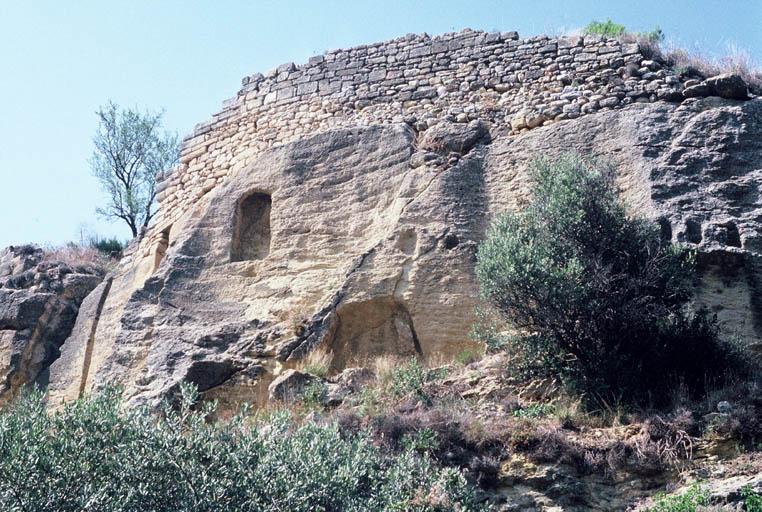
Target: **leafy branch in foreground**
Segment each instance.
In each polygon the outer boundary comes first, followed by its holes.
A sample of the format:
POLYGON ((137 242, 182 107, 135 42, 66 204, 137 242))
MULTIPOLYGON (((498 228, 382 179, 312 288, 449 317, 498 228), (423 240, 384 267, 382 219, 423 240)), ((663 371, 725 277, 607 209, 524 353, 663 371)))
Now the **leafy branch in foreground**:
POLYGON ((151 414, 147 410, 126 408, 118 390, 108 389, 65 405, 59 412, 47 413, 42 394, 35 392, 21 398, 0 413, 0 509, 11 512, 92 510, 96 511, 210 511, 415 510, 420 511, 477 510, 472 493, 463 476, 453 469, 442 469, 412 447, 395 455, 374 445, 367 434, 343 434, 336 425, 295 424, 287 414, 276 414, 265 423, 249 424, 244 414, 226 422, 211 422, 212 404, 194 408, 198 395, 194 387, 183 386, 181 404, 177 409, 165 406, 161 414, 151 414))

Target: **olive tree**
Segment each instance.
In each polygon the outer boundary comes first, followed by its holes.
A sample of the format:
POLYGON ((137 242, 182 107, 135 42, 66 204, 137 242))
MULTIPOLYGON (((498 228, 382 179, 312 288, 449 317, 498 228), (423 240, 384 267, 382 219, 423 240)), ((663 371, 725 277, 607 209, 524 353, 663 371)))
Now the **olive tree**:
POLYGON ((496 220, 479 250, 477 272, 484 297, 498 309, 515 331, 511 345, 522 356, 525 370, 557 376, 596 401, 620 400, 651 403, 663 399, 680 384, 697 393, 722 376, 734 362, 733 353, 719 340, 716 322, 707 312, 690 308, 695 263, 692 253, 662 237, 658 226, 649 220, 628 215, 617 195, 613 169, 571 154, 555 159, 538 160, 532 170, 533 186, 531 202, 525 210, 505 214, 496 220))
POLYGON ((156 175, 173 167, 179 159, 179 146, 177 135, 162 130, 162 113, 141 112, 132 108, 122 109, 112 101, 97 110, 99 125, 93 140, 95 148, 90 162, 93 173, 108 196, 107 205, 97 210, 100 215, 110 219, 120 219, 126 223, 135 237, 147 226, 155 214, 156 175))
POLYGON ((7 512, 61 511, 124 512, 146 511, 208 512, 347 511, 475 511, 484 508, 477 503, 473 489, 457 469, 439 467, 427 453, 420 454, 409 446, 395 453, 375 444, 369 431, 345 432, 335 423, 298 422, 285 412, 254 417, 241 414, 229 420, 213 420, 214 406, 210 402, 198 403, 198 391, 190 385, 183 385, 174 406, 165 405, 158 411, 128 407, 116 388, 106 388, 49 412, 40 391, 25 395, 0 410, 0 510, 7 512))

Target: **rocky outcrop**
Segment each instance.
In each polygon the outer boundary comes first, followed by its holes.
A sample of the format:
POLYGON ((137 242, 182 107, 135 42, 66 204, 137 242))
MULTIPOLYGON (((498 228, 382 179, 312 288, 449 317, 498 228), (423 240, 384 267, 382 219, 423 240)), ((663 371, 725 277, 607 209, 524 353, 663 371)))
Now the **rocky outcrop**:
MULTIPOLYGON (((244 402, 265 403, 270 383, 318 347, 331 355, 330 376, 388 354, 434 360, 451 358, 472 344, 468 339, 480 293, 473 272, 477 247, 496 214, 523 206, 529 189, 527 170, 535 157, 573 151, 605 160, 617 167, 623 197, 631 211, 659 221, 664 237, 696 247, 702 274, 696 300, 715 311, 729 333, 762 350, 761 248, 762 100, 750 96, 744 81, 734 75, 688 80, 635 44, 595 37, 518 39, 518 34, 466 31, 437 37, 415 36, 325 54, 300 67, 289 63, 268 74, 247 76, 238 95, 184 141, 180 166, 157 178, 160 207, 155 225, 128 250, 118 269, 89 294, 73 327, 73 312, 52 335, 36 335, 48 300, 76 294, 67 312, 77 308, 82 297, 67 284, 48 298, 26 299, 12 291, 30 286, 3 285, 4 341, 10 359, 33 363, 9 363, 8 390, 44 374, 52 404, 111 383, 121 383, 133 402, 153 404, 176 391, 183 380, 194 382, 206 397, 220 400, 222 408, 244 402), (20 331, 42 341, 17 342, 20 331)), ((0 264, 0 274, 28 275, 32 264, 10 257, 0 264)), ((89 292, 101 279, 93 276, 76 290, 89 292)))
MULTIPOLYGON (((590 114, 658 100, 682 102, 685 85, 696 79, 680 74, 640 44, 595 36, 557 38, 542 36, 520 39, 516 32, 485 32, 469 30, 435 36, 411 34, 389 41, 326 52, 301 65, 288 62, 264 74, 258 73, 245 77, 236 96, 224 102, 222 110, 200 125, 184 140, 179 167, 158 177, 157 193, 161 207, 156 220, 157 229, 149 233, 148 242, 158 242, 162 231, 194 207, 198 199, 224 184, 226 177, 254 164, 261 150, 320 132, 363 125, 406 123, 421 132, 443 120, 461 123, 482 119, 496 129, 508 129, 515 133, 590 114)), ((707 87, 702 95, 713 95, 713 88, 707 87)))
POLYGON ((575 151, 606 160, 617 167, 623 197, 632 212, 658 220, 666 237, 698 248, 703 277, 698 286, 698 300, 716 312, 728 331, 753 344, 760 339, 759 273, 762 169, 762 100, 743 102, 713 98, 685 100, 682 104, 659 102, 590 115, 511 136, 482 122, 454 123, 444 120, 421 132, 405 124, 340 129, 321 133, 261 152, 253 164, 229 176, 224 185, 201 198, 193 209, 166 230, 162 250, 130 253, 109 285, 102 285, 87 299, 88 317, 63 346, 61 359, 51 369, 51 397, 58 401, 115 381, 123 384, 133 401, 153 403, 175 391, 183 379, 196 383, 205 395, 231 407, 242 401, 264 403, 272 380, 317 347, 332 354, 331 373, 386 355, 418 355, 426 359, 448 359, 466 348, 479 291, 473 272, 476 250, 491 220, 502 211, 521 207, 528 193, 528 166, 536 156, 575 151))
POLYGON ((306 388, 312 384, 320 381, 320 379, 307 373, 302 372, 294 369, 289 369, 275 379, 268 387, 269 395, 269 399, 274 402, 292 400, 298 399, 304 393, 306 388))
MULTIPOLYGON (((506 139, 492 146, 495 169, 489 173, 491 190, 500 189, 502 181, 510 179, 516 183, 516 197, 522 196, 520 173, 536 155, 545 155, 572 150, 608 161, 619 169, 622 194, 631 211, 658 220, 665 236, 698 249, 698 263, 702 270, 702 278, 698 285, 698 300, 717 314, 727 332, 755 345, 759 343, 762 332, 762 311, 759 298, 762 231, 762 198, 759 192, 762 181, 760 157, 762 150, 762 101, 739 102, 713 98, 687 100, 678 106, 664 104, 634 106, 621 114, 606 113, 531 132, 522 137, 506 139)), ((515 201, 502 202, 498 193, 491 200, 501 202, 503 208, 514 207, 515 201)))
POLYGON ((59 357, 59 349, 71 330, 76 318, 80 304, 103 278, 103 270, 93 265, 72 265, 62 262, 48 259, 44 251, 33 246, 7 247, 0 254, 0 403, 7 401, 25 385, 37 383, 43 386, 47 386, 48 366, 59 357))
POLYGON ((724 73, 707 79, 699 83, 688 85, 682 93, 686 98, 699 97, 718 96, 722 98, 740 100, 745 100, 749 99, 749 90, 748 86, 741 76, 731 73, 724 73))

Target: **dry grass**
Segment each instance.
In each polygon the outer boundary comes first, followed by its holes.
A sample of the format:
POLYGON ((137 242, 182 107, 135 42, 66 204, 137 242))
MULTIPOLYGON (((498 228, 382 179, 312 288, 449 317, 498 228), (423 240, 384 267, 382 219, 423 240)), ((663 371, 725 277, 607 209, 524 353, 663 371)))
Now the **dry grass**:
POLYGON ((107 271, 114 270, 119 261, 105 255, 96 249, 88 247, 84 247, 74 244, 67 244, 67 245, 56 247, 45 247, 44 252, 43 261, 52 262, 62 262, 72 267, 89 266, 99 267, 107 271))
POLYGON ((638 42, 645 58, 654 58, 662 61, 672 68, 680 75, 684 77, 707 78, 726 73, 738 74, 746 81, 752 93, 757 95, 762 94, 762 68, 759 63, 754 60, 748 51, 736 46, 729 46, 727 54, 721 57, 710 57, 701 51, 662 45, 659 41, 655 41, 641 35, 629 33, 622 35, 619 39, 623 42, 629 43, 638 42))
POLYGON ((374 359, 372 363, 372 368, 378 380, 381 384, 387 383, 391 379, 395 369, 406 362, 404 359, 398 356, 386 355, 374 359))
POLYGON ((498 421, 485 421, 477 416, 462 402, 442 403, 432 408, 416 408, 410 409, 403 404, 372 417, 362 417, 345 412, 339 420, 343 426, 352 430, 367 429, 378 443, 392 450, 402 450, 406 440, 420 432, 431 432, 436 441, 435 446, 431 447, 431 455, 444 464, 459 467, 467 472, 472 479, 485 488, 496 484, 500 466, 499 462, 507 453, 506 433, 510 431, 507 427, 508 418, 498 421))
POLYGON ((311 312, 309 308, 306 304, 300 304, 292 307, 282 318, 289 326, 294 336, 302 336, 305 332, 308 326, 311 315, 311 312))
POLYGON ((683 49, 673 49, 665 53, 663 57, 665 61, 682 75, 686 76, 697 75, 703 77, 710 77, 725 73, 732 73, 737 74, 745 80, 754 94, 762 94, 762 70, 753 60, 748 52, 737 48, 732 48, 728 54, 719 58, 711 58, 697 51, 690 51, 683 49))
MULTIPOLYGON (((494 403, 484 409, 475 400, 462 398, 458 392, 446 393, 439 388, 453 390, 453 385, 437 379, 424 387, 425 398, 417 395, 393 396, 383 392, 403 362, 393 357, 383 357, 374 361, 379 381, 346 407, 335 411, 337 421, 349 431, 368 430, 376 442, 393 450, 400 450, 409 438, 421 432, 431 432, 437 444, 430 452, 440 463, 461 468, 482 486, 493 486, 499 473, 499 462, 512 453, 519 453, 535 463, 561 463, 574 468, 580 474, 593 474, 612 476, 622 471, 647 476, 681 468, 692 459, 694 438, 701 433, 691 414, 681 411, 665 415, 627 413, 617 404, 600 411, 587 411, 581 398, 562 395, 557 389, 542 394, 543 400, 536 400, 537 393, 527 393, 530 397, 513 394, 508 398, 491 397, 494 403)), ((467 371, 461 367, 455 366, 450 371, 467 371)), ((520 385, 514 392, 523 389, 520 385)))
POLYGON ((709 431, 703 415, 714 410, 719 399, 730 401, 734 409, 725 432, 751 450, 760 450, 762 391, 757 385, 747 384, 725 389, 710 396, 707 405, 682 399, 682 407, 674 407, 657 412, 627 409, 615 403, 596 411, 587 410, 584 398, 565 394, 553 385, 511 381, 505 367, 511 360, 507 356, 502 366, 490 361, 469 368, 451 364, 448 376, 432 377, 434 370, 427 370, 427 381, 421 393, 394 394, 387 391, 410 360, 387 356, 378 358, 372 364, 379 378, 337 409, 323 412, 347 432, 367 431, 376 444, 392 451, 403 450, 414 439, 424 438, 426 451, 441 464, 460 468, 477 486, 488 488, 499 484, 502 463, 513 456, 538 464, 563 464, 581 475, 595 475, 605 478, 618 478, 629 475, 651 478, 690 469, 702 454, 703 438, 709 431), (463 394, 474 387, 487 387, 501 382, 506 392, 475 397, 463 394), (477 374, 472 382, 468 377, 477 374))
POLYGON ((681 466, 691 460, 693 439, 688 432, 692 425, 685 417, 679 415, 667 419, 655 416, 640 423, 624 427, 568 429, 551 416, 536 418, 519 418, 504 414, 484 415, 477 413, 468 401, 458 399, 434 404, 429 407, 404 402, 386 407, 370 416, 347 410, 337 411, 336 420, 348 431, 368 430, 376 442, 392 450, 401 450, 408 438, 424 431, 432 432, 437 444, 431 449, 430 454, 442 464, 460 467, 482 486, 494 485, 500 464, 510 453, 520 453, 535 463, 561 463, 574 468, 580 474, 613 475, 621 471, 642 475, 655 475, 681 466))
POLYGON ((657 40, 652 39, 642 34, 627 32, 616 38, 618 40, 623 43, 638 43, 639 46, 644 57, 649 58, 654 58, 662 55, 661 43, 657 40))
POLYGON ((308 354, 306 358, 300 361, 297 369, 304 372, 323 378, 328 376, 333 358, 333 353, 324 349, 319 347, 308 354))

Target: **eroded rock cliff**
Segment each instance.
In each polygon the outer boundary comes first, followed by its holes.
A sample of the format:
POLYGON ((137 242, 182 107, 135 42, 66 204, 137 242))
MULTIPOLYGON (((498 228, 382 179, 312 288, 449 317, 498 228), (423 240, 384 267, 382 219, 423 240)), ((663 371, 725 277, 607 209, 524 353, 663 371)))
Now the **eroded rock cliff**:
MULTIPOLYGON (((665 237, 697 247, 703 276, 697 284, 697 300, 717 313, 727 332, 759 348, 762 323, 761 262, 762 105, 733 74, 710 79, 680 74, 636 44, 597 38, 518 38, 518 34, 465 31, 437 37, 414 36, 317 56, 301 67, 289 62, 268 74, 248 76, 237 96, 185 140, 180 164, 172 173, 158 177, 160 208, 156 224, 128 250, 119 267, 103 280, 94 276, 75 293, 67 286, 39 303, 71 296, 62 325, 39 320, 43 306, 21 326, 17 286, 3 284, 3 342, 9 361, 29 360, 29 347, 41 347, 31 363, 10 362, 5 397, 24 382, 44 382, 52 404, 111 383, 121 383, 132 401, 154 404, 187 379, 224 406, 266 401, 268 383, 317 348, 331 353, 330 370, 335 373, 387 354, 445 361, 467 347, 479 294, 473 271, 477 248, 491 220, 501 212, 523 206, 528 190, 527 170, 533 158, 573 151, 608 161, 618 169, 622 195, 632 213, 658 220, 665 237), (43 329, 54 329, 43 344, 17 340, 43 329), (90 289, 74 325, 75 308, 90 289)), ((3 263, 10 283, 29 270, 3 263)))
POLYGON ((32 246, 7 247, 0 252, 0 405, 11 398, 25 385, 38 384, 47 385, 48 366, 60 356, 60 348, 75 322, 81 303, 103 278, 103 270, 96 266, 88 264, 71 265, 48 257, 43 250, 32 246))
POLYGON ((491 219, 504 210, 521 207, 528 189, 527 169, 534 157, 574 151, 604 159, 617 167, 622 194, 632 212, 658 220, 666 237, 698 247, 703 276, 698 286, 698 300, 716 311, 727 330, 754 344, 760 341, 759 281, 762 162, 762 100, 690 99, 678 105, 666 103, 638 104, 540 128, 517 136, 504 134, 479 121, 460 124, 444 121, 420 133, 406 124, 340 129, 321 133, 262 152, 254 164, 230 176, 223 186, 209 193, 167 233, 167 247, 146 257, 136 252, 122 262, 122 268, 87 298, 86 306, 95 310, 64 344, 61 358, 52 365, 49 391, 54 401, 114 382, 123 383, 134 402, 153 402, 172 393, 183 379, 195 382, 205 394, 231 406, 243 401, 264 402, 268 382, 318 346, 332 353, 332 371, 360 364, 383 354, 420 354, 424 359, 450 358, 466 347, 479 292, 473 273, 476 249, 491 219))

